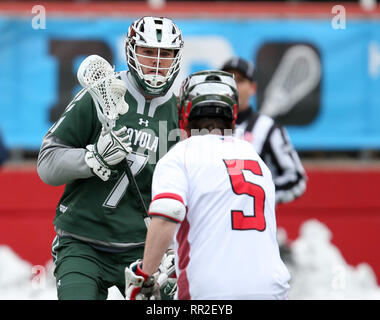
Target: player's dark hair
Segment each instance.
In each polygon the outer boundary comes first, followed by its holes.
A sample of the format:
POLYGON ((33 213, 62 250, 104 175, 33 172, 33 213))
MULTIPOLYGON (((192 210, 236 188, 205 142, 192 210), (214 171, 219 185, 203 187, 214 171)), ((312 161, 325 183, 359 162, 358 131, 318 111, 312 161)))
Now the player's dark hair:
POLYGON ((187 131, 192 135, 212 133, 216 133, 220 132, 220 134, 225 135, 231 135, 234 129, 234 126, 232 122, 223 118, 215 117, 198 117, 189 121, 187 127, 187 131))

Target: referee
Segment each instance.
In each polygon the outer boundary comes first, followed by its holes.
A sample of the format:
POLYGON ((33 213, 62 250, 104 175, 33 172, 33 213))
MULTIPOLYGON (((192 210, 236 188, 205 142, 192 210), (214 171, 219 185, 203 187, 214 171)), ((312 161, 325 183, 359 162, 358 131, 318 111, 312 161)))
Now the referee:
POLYGON ((254 111, 249 104, 249 100, 256 92, 256 79, 255 70, 253 64, 239 57, 235 57, 225 62, 221 70, 229 72, 233 74, 239 91, 239 110, 236 124, 235 135, 239 136, 252 143, 257 152, 271 170, 273 179, 276 189, 276 203, 285 203, 290 202, 299 197, 305 192, 307 178, 303 167, 299 157, 291 142, 288 134, 285 128, 276 123, 272 118, 254 111))

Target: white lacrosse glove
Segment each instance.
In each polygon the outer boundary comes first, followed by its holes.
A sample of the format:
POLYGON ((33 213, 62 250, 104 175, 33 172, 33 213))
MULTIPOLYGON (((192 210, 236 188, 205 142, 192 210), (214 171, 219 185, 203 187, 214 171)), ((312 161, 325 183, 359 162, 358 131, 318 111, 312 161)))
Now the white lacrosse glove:
POLYGON ((131 264, 129 268, 127 267, 125 268, 126 290, 125 292, 126 300, 160 300, 161 298, 159 287, 156 281, 154 276, 149 276, 145 273, 142 270, 141 260, 137 260, 137 261, 131 264))
MULTIPOLYGON (((175 272, 175 257, 174 250, 172 249, 168 249, 164 255, 161 261, 161 263, 159 267, 160 276, 161 276, 161 274, 166 274, 167 278, 168 277, 172 276, 175 272)), ((159 278, 158 282, 160 282, 160 277, 159 278)))
POLYGON ((163 287, 163 292, 167 295, 171 297, 175 295, 177 288, 177 282, 175 268, 175 254, 173 249, 168 249, 164 255, 161 261, 158 271, 157 282, 162 289, 163 287))
POLYGON ((85 160, 88 166, 92 169, 93 173, 100 177, 103 181, 107 181, 111 174, 111 167, 119 163, 125 159, 127 155, 132 151, 131 144, 128 140, 130 136, 125 135, 127 128, 123 127, 116 131, 112 131, 106 134, 101 133, 97 142, 93 145, 89 145, 85 148, 89 151, 86 151, 85 160))

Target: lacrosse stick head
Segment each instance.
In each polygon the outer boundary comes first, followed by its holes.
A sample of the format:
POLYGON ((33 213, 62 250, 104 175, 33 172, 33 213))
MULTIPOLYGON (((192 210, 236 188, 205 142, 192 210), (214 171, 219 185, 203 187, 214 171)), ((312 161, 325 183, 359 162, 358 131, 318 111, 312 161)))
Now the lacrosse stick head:
POLYGON ((151 95, 164 95, 172 85, 179 72, 182 58, 183 39, 181 31, 171 19, 160 17, 144 17, 132 23, 128 30, 125 47, 128 67, 132 75, 140 87, 147 93, 151 95), (136 47, 138 47, 157 49, 156 66, 149 66, 139 61, 149 57, 137 53, 136 47), (174 50, 174 57, 165 57, 162 53, 162 49, 174 50), (143 68, 147 69, 152 72, 144 73, 143 68), (166 61, 172 64, 164 63, 166 61))
POLYGON ((109 132, 115 125, 119 114, 125 114, 128 110, 128 104, 125 102, 124 97, 126 90, 126 85, 122 80, 118 79, 113 67, 104 59, 97 55, 91 55, 82 62, 78 70, 77 75, 78 80, 82 87, 90 93, 94 101, 96 108, 98 117, 103 127, 103 133, 109 132))

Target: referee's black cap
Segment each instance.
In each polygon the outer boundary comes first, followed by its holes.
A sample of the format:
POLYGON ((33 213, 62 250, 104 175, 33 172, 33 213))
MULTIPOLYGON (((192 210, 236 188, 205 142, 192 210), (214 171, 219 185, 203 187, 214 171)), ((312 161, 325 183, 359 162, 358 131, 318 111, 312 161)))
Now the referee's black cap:
POLYGON ((240 72, 243 76, 252 82, 256 82, 256 72, 253 63, 250 62, 240 57, 233 57, 227 61, 223 64, 220 70, 225 71, 236 71, 240 72))

